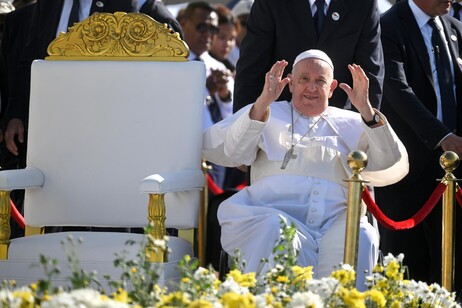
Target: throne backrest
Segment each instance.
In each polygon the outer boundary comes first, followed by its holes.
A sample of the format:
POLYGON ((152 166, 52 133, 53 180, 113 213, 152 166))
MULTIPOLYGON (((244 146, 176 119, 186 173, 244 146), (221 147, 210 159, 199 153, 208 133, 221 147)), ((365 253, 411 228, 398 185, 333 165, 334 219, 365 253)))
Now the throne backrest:
MULTIPOLYGON (((37 60, 32 65, 27 165, 38 168, 44 175, 44 186, 40 189, 27 190, 24 205, 26 223, 31 226, 70 225, 140 227, 147 224, 147 212, 148 196, 139 192, 139 182, 145 177, 155 173, 182 170, 195 170, 201 168, 202 118, 205 93, 205 68, 202 62, 100 61, 49 61, 37 60)), ((196 226, 199 201, 199 191, 166 194, 167 214, 166 227, 190 228, 196 226)))

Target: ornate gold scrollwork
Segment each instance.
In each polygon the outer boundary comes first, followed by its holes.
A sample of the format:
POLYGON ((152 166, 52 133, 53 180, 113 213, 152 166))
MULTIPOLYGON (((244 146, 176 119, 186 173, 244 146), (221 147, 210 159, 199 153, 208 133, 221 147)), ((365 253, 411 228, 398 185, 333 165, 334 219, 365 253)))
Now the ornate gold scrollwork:
MULTIPOLYGON (((149 194, 148 216, 148 220, 152 227, 151 234, 152 238, 158 240, 164 239, 166 235, 165 222, 166 216, 166 212, 164 194, 149 194)), ((166 253, 153 247, 151 242, 146 249, 147 259, 152 262, 162 262, 166 261, 166 253)))
POLYGON ((182 41, 178 33, 174 32, 168 28, 167 24, 161 24, 149 16, 141 13, 131 13, 117 12, 113 14, 107 13, 97 13, 71 27, 67 33, 62 32, 48 47, 48 55, 47 60, 130 60, 153 61, 188 61, 189 49, 186 43, 182 41))

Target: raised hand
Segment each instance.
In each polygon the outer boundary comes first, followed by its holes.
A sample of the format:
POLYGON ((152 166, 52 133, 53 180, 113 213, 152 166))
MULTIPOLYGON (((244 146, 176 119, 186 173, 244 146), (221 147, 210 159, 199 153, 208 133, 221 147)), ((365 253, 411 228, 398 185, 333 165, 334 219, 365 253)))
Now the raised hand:
POLYGON ((289 83, 290 79, 288 77, 282 78, 285 68, 288 64, 288 62, 284 60, 276 62, 265 76, 265 83, 262 91, 260 95, 257 99, 251 110, 250 115, 251 119, 263 121, 267 110, 268 106, 278 98, 282 92, 285 86, 289 83))
POLYGON ((338 86, 346 92, 352 104, 361 114, 366 121, 371 121, 374 115, 374 112, 369 100, 369 80, 365 73, 359 65, 353 64, 348 66, 351 73, 353 81, 353 87, 350 87, 347 83, 342 83, 338 86))

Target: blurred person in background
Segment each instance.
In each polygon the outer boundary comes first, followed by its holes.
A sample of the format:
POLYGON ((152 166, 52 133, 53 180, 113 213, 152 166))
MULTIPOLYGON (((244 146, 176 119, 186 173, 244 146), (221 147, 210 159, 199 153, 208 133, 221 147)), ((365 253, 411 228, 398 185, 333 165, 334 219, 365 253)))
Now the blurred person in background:
POLYGON ((246 34, 247 30, 247 20, 251 10, 254 0, 241 0, 236 3, 236 5, 232 7, 232 12, 236 19, 236 31, 237 29, 236 43, 229 56, 229 60, 235 67, 239 57, 240 52, 240 48, 242 41, 246 34))
POLYGON ((209 52, 212 57, 221 62, 234 74, 235 72, 235 66, 228 58, 231 52, 236 45, 237 27, 236 20, 234 16, 231 11, 226 7, 217 3, 216 7, 218 16, 219 24, 219 29, 218 34, 213 37, 210 51, 209 52))
MULTIPOLYGON (((206 70, 206 97, 204 97, 204 104, 203 127, 205 129, 224 118, 232 114, 232 107, 234 80, 233 75, 226 67, 223 63, 212 57, 209 52, 214 38, 219 33, 219 19, 215 6, 205 1, 199 1, 195 2, 190 2, 185 9, 180 11, 179 20, 184 32, 184 39, 190 50, 189 61, 201 61, 205 64, 206 70)), ((213 166, 209 173, 213 180, 220 188, 224 188, 225 174, 225 167, 213 166)))

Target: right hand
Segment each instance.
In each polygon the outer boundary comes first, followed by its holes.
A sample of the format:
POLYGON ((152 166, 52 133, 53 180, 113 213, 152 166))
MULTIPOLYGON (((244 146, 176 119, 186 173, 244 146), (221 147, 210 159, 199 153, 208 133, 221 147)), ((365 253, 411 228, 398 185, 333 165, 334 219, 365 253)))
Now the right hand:
POLYGON ((250 114, 250 118, 254 120, 263 121, 267 109, 271 103, 275 101, 281 94, 284 88, 290 81, 289 77, 282 78, 283 73, 285 68, 288 64, 288 62, 284 60, 276 62, 265 76, 265 83, 262 92, 255 102, 253 106, 250 114))
POLYGON ((15 118, 10 120, 8 124, 4 136, 5 134, 5 140, 7 148, 10 152, 16 156, 18 156, 19 155, 18 148, 14 140, 16 135, 18 136, 18 141, 21 143, 25 142, 24 141, 24 126, 22 120, 15 118))

